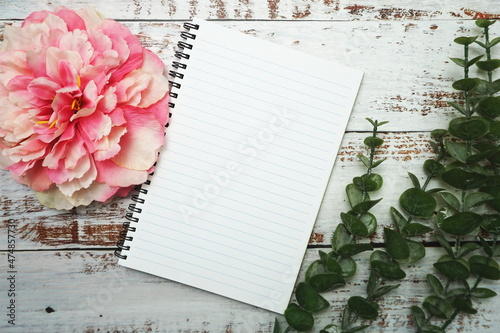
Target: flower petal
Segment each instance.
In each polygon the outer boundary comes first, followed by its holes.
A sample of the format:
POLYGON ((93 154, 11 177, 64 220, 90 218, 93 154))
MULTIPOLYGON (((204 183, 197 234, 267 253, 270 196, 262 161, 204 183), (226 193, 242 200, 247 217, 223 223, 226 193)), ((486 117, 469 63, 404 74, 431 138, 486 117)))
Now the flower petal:
POLYGON ((164 127, 156 119, 153 114, 138 108, 128 106, 124 106, 124 114, 127 121, 127 128, 128 132, 121 138, 120 142, 121 150, 112 160, 118 165, 122 167, 134 170, 148 170, 154 163, 157 159, 158 150, 164 142, 164 127))
POLYGON ((117 165, 113 162, 109 160, 103 161, 96 161, 96 164, 98 172, 97 181, 113 186, 125 187, 127 186, 141 184, 147 180, 148 175, 148 171, 141 171, 126 169, 117 165))
POLYGON ((46 77, 39 77, 32 80, 27 87, 27 89, 30 93, 39 98, 45 100, 49 100, 51 101, 54 97, 56 92, 60 87, 60 85, 46 77))

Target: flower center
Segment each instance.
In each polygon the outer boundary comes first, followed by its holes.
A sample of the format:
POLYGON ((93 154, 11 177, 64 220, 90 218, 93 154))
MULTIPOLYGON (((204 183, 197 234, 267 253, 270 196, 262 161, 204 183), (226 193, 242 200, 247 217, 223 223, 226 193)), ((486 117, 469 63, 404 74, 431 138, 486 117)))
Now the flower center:
POLYGON ((81 108, 81 104, 82 100, 81 97, 76 97, 73 101, 71 105, 71 109, 76 112, 80 110, 81 108))

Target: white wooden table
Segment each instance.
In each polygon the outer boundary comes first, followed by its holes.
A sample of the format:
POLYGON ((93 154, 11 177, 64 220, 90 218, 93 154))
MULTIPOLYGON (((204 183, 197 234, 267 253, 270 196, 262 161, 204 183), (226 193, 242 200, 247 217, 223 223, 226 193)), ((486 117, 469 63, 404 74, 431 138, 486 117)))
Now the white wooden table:
MULTIPOLYGON (((378 157, 389 157, 379 171, 386 179, 385 185, 378 195, 385 200, 372 210, 379 218, 379 230, 390 223, 388 208, 396 204, 401 191, 410 186, 406 171, 423 177, 422 162, 432 155, 427 142, 430 130, 445 126, 455 112, 444 101, 456 97, 450 83, 460 77, 460 71, 447 57, 461 55, 461 48, 452 42, 455 37, 480 33, 472 19, 500 17, 500 2, 496 0, 414 1, 392 0, 355 1, 351 0, 293 0, 289 1, 227 0, 193 1, 169 0, 113 0, 101 1, 79 0, 0 0, 0 36, 5 24, 17 24, 31 12, 63 5, 75 9, 93 5, 107 17, 121 21, 167 64, 171 63, 182 24, 194 16, 215 20, 220 24, 285 46, 363 70, 365 75, 302 267, 317 259, 317 248, 328 248, 331 234, 339 220, 339 213, 348 209, 343 189, 353 176, 363 172, 355 155, 363 151, 362 141, 371 127, 364 117, 391 121, 381 129, 386 143, 378 157)), ((47 209, 38 203, 32 191, 12 180, 8 172, 2 171, 0 175, 0 332, 272 332, 275 314, 196 289, 118 266, 113 251, 130 198, 120 199, 105 205, 93 205, 64 212, 47 209), (8 325, 9 288, 7 237, 9 223, 15 225, 16 238, 15 259, 16 326, 8 325)), ((425 281, 425 273, 434 271, 431 264, 441 253, 440 249, 428 246, 426 260, 406 269, 408 275, 398 290, 384 297, 381 303, 381 316, 371 324, 370 332, 415 332, 409 312, 410 306, 420 304, 430 291, 425 281)), ((468 317, 460 316, 448 329, 452 332, 498 332, 500 325, 500 296, 479 303, 480 314, 468 317)), ((318 317, 318 328, 340 319, 340 311, 348 297, 362 293, 369 273, 362 268, 345 288, 325 295, 333 307, 318 317)), ((370 241, 376 246, 384 246, 380 233, 370 241)), ((500 36, 500 24, 491 28, 494 36, 500 36)), ((499 283, 489 286, 500 294, 499 283)), ((367 256, 359 255, 360 268, 367 256)))

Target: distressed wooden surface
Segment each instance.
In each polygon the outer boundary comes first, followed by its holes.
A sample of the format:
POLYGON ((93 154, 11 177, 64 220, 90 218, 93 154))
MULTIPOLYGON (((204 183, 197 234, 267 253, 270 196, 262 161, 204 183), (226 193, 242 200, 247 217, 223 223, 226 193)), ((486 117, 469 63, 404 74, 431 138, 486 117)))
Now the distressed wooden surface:
POLYGON ((75 8, 91 5, 97 8, 111 18, 129 20, 135 19, 148 20, 183 20, 190 19, 196 16, 206 19, 240 20, 244 19, 263 20, 355 20, 363 21, 374 20, 417 20, 440 19, 472 19, 497 17, 499 13, 498 6, 494 6, 495 1, 483 0, 438 1, 434 0, 407 1, 395 0, 374 1, 350 0, 209 0, 164 0, 160 1, 150 0, 118 0, 97 2, 82 0, 65 0, 43 1, 17 0, 19 1, 0 0, 0 8, 4 8, 0 17, 8 19, 22 19, 35 9, 45 9, 49 10, 57 6, 65 6, 75 8))
MULTIPOLYGON (((110 251, 28 251, 15 254, 19 263, 17 287, 20 291, 17 300, 19 308, 17 325, 8 332, 165 332, 272 332, 275 314, 213 294, 170 281, 118 266, 110 251)), ((419 304, 423 296, 430 292, 420 271, 428 271, 431 260, 437 260, 442 251, 432 248, 428 250, 427 262, 414 265, 396 293, 387 294, 381 301, 380 317, 371 323, 373 332, 414 332, 408 311, 411 306, 419 304)), ((318 327, 339 321, 339 313, 350 295, 363 294, 369 274, 366 269, 367 255, 360 255, 357 261, 359 269, 354 278, 339 292, 326 293, 325 296, 332 306, 317 319, 318 327)), ((475 317, 459 317, 449 329, 453 332, 498 332, 498 309, 491 305, 492 301, 483 301, 477 305, 482 314, 475 317)), ((303 267, 317 259, 317 250, 307 250, 303 267)), ((500 294, 500 285, 496 283, 484 284, 500 294)), ((6 255, 1 253, 0 260, 5 261, 6 255)), ((5 329, 5 324, 1 323, 0 328, 5 329)))
MULTIPOLYGON (((379 170, 386 180, 384 188, 374 196, 385 198, 373 211, 379 218, 379 229, 390 223, 387 208, 396 204, 400 193, 410 185, 406 172, 410 171, 422 178, 422 161, 432 156, 427 142, 430 130, 446 125, 455 112, 445 103, 457 96, 450 83, 460 76, 460 71, 447 57, 460 56, 462 49, 451 42, 456 36, 480 34, 472 19, 500 17, 500 4, 497 0, 417 1, 385 0, 362 1, 346 0, 212 0, 208 1, 150 0, 68 1, 0 0, 0 39, 5 24, 17 24, 33 11, 54 8, 61 5, 76 9, 88 5, 97 7, 104 15, 121 21, 167 64, 171 62, 183 21, 195 17, 218 20, 221 25, 304 52, 363 70, 365 75, 306 254, 303 267, 317 258, 317 247, 328 247, 331 233, 339 221, 339 213, 348 209, 343 189, 353 176, 363 171, 355 155, 364 151, 362 142, 370 128, 364 117, 391 121, 382 128, 386 143, 377 158, 389 158, 379 170)), ((7 172, 1 171, 0 180, 0 309, 7 309, 7 226, 10 220, 16 224, 16 276, 17 326, 7 326, 6 311, 0 311, 0 332, 271 332, 275 314, 196 289, 118 266, 112 253, 130 198, 117 199, 105 205, 92 205, 67 212, 59 212, 42 207, 29 189, 13 181, 7 172)), ((441 253, 439 249, 429 247, 426 261, 407 268, 408 275, 397 292, 387 295, 382 302, 381 316, 368 332, 414 332, 408 309, 412 305, 421 303, 429 292, 424 275, 432 270, 431 264, 441 253)), ((450 332, 498 332, 500 299, 489 299, 479 304, 480 315, 458 318, 450 328, 450 332)), ((340 319, 339 311, 351 295, 362 294, 367 278, 366 257, 360 255, 358 262, 361 268, 347 288, 324 295, 331 302, 331 311, 322 314, 318 327, 340 319)), ((380 235, 369 239, 376 246, 384 246, 380 235)), ((493 35, 500 36, 500 27, 493 26, 493 35)), ((500 292, 498 284, 490 287, 500 292)))

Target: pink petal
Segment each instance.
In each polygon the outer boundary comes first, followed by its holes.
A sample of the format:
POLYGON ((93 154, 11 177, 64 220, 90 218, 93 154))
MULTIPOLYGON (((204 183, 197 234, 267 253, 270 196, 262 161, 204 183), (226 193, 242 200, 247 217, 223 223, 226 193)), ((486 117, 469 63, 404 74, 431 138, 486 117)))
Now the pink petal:
POLYGON ((44 49, 38 49, 34 51, 28 51, 26 54, 27 63, 28 63, 31 70, 32 70, 34 78, 35 77, 42 77, 47 76, 46 59, 46 54, 44 49))
POLYGON ((108 88, 103 94, 103 98, 98 102, 97 109, 101 112, 109 114, 113 120, 113 124, 121 125, 125 122, 122 110, 119 108, 121 117, 118 121, 117 114, 113 115, 110 113, 115 113, 116 109, 117 101, 117 97, 115 93, 115 88, 113 87, 108 88))
POLYGON ((157 151, 164 142, 164 127, 156 119, 153 114, 143 110, 129 106, 124 106, 125 116, 127 123, 127 128, 128 132, 121 138, 120 142, 121 150, 112 160, 118 165, 122 167, 134 170, 148 170, 157 158, 157 151))
POLYGON ((77 74, 83 66, 83 61, 79 53, 74 51, 67 51, 52 47, 48 47, 46 51, 46 63, 47 75, 62 86, 69 84, 76 83, 77 74))
POLYGON ((111 133, 107 136, 104 137, 96 143, 96 149, 94 153, 94 159, 97 161, 101 161, 109 159, 117 155, 121 148, 119 144, 121 138, 126 132, 126 127, 118 127, 116 126, 111 129, 111 133))
POLYGON ((119 189, 119 187, 113 187, 106 184, 97 182, 93 182, 88 188, 80 190, 76 192, 70 197, 68 199, 72 202, 74 206, 84 205, 88 205, 93 201, 105 202, 111 198, 119 189))
POLYGON ((80 132, 85 134, 88 139, 93 142, 99 140, 104 136, 106 136, 110 133, 112 124, 110 117, 99 112, 95 112, 87 117, 80 118, 78 127, 80 132))
POLYGON ((94 50, 92 45, 89 41, 86 31, 76 30, 67 33, 63 35, 60 39, 59 44, 59 48, 65 50, 78 52, 83 61, 85 65, 88 65, 92 59, 94 50))
POLYGON ((74 207, 74 204, 68 200, 68 197, 64 196, 61 192, 54 184, 47 189, 43 191, 36 192, 37 198, 42 205, 52 208, 60 210, 68 210, 74 207))
POLYGON ((113 186, 126 187, 132 185, 140 184, 146 181, 148 176, 147 171, 141 171, 126 169, 117 165, 113 162, 109 160, 103 161, 96 161, 96 164, 98 172, 97 181, 103 183, 113 186))
POLYGON ((145 109, 153 114, 160 124, 166 125, 169 119, 169 108, 168 104, 170 99, 168 92, 161 100, 156 103, 145 109))
POLYGON ((62 7, 61 7, 56 11, 56 15, 64 20, 65 24, 66 23, 69 30, 72 31, 77 29, 82 30, 86 30, 85 22, 83 20, 77 13, 72 10, 62 7))
POLYGON ((26 52, 22 51, 16 50, 14 51, 7 51, 0 54, 0 83, 6 84, 13 78, 20 75, 23 76, 32 76, 32 73, 27 61, 26 52))
POLYGON ((34 165, 21 176, 18 176, 13 174, 13 178, 20 183, 25 184, 32 188, 36 191, 42 191, 48 189, 53 183, 49 177, 46 169, 41 165, 41 161, 37 161, 34 165))
POLYGON ((108 115, 111 119, 114 126, 120 126, 126 123, 126 119, 125 119, 123 110, 121 108, 117 108, 108 113, 108 115))
MULTIPOLYGON (((78 90, 77 81, 78 74, 77 69, 72 66, 67 59, 63 59, 58 62, 58 73, 57 73, 59 81, 62 87, 68 86, 75 90, 78 90)), ((68 91, 73 91, 72 89, 68 91)))
POLYGON ((93 182, 96 179, 97 173, 95 166, 91 160, 87 155, 82 162, 86 164, 90 161, 90 164, 86 171, 78 177, 75 177, 69 181, 61 183, 57 185, 60 191, 65 195, 69 197, 73 196, 75 192, 89 187, 93 182))
POLYGON ((37 97, 44 100, 51 100, 55 95, 55 91, 61 87, 58 84, 46 77, 38 77, 30 82, 27 88, 28 91, 37 97))
POLYGON ((22 26, 25 27, 26 27, 32 24, 39 23, 43 22, 51 12, 46 10, 42 11, 33 12, 23 21, 22 26))
POLYGON ((89 7, 85 7, 82 9, 77 11, 77 14, 84 20, 86 27, 88 30, 92 30, 97 29, 97 27, 101 24, 104 19, 104 17, 93 7, 87 6, 89 7))

